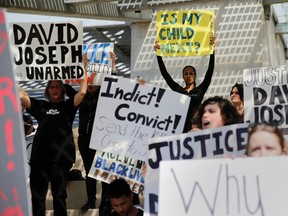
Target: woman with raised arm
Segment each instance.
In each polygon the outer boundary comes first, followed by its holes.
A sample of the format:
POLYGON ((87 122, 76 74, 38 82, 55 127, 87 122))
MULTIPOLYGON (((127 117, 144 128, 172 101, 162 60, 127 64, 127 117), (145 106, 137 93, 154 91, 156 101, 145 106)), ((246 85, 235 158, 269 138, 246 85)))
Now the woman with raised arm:
POLYGON ((76 156, 72 128, 73 122, 79 105, 82 101, 87 91, 87 73, 86 71, 87 57, 82 55, 83 69, 84 73, 79 92, 67 100, 64 99, 65 95, 65 89, 62 80, 49 80, 44 93, 46 100, 39 100, 20 93, 21 102, 26 108, 27 112, 31 114, 37 121, 39 125, 33 141, 30 163, 31 168, 30 177, 30 183, 32 199, 32 204, 33 216, 45 216, 46 205, 45 207, 46 196, 48 189, 48 184, 50 181, 53 200, 54 216, 67 216, 66 200, 67 196, 66 189, 66 185, 68 178, 69 171, 75 161, 76 156))
MULTIPOLYGON (((192 118, 197 108, 201 103, 208 88, 211 82, 212 76, 214 69, 214 60, 215 62, 214 52, 210 55, 210 59, 207 71, 203 80, 200 85, 196 86, 196 70, 193 66, 189 65, 185 66, 182 71, 182 76, 186 86, 183 87, 173 80, 172 76, 168 72, 161 56, 157 56, 157 59, 160 71, 168 86, 174 91, 187 95, 191 98, 183 132, 187 132, 191 130, 192 126, 192 118)), ((215 37, 211 37, 210 41, 210 45, 213 46, 215 45, 215 37)), ((156 40, 154 47, 155 50, 160 48, 159 44, 156 40)))

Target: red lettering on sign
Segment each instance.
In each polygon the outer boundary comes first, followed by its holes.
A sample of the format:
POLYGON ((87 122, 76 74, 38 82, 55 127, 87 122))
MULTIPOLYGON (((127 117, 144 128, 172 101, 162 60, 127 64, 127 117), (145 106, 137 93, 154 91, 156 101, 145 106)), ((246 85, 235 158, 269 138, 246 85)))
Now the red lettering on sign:
POLYGON ((13 85, 14 83, 10 78, 6 77, 0 77, 0 115, 6 114, 5 113, 5 98, 9 98, 12 103, 14 107, 15 112, 19 112, 19 108, 17 102, 17 98, 15 94, 13 92, 13 85))
MULTIPOLYGON (((9 120, 7 120, 4 126, 5 136, 6 140, 5 142, 7 147, 6 152, 9 156, 14 154, 15 150, 13 143, 14 143, 13 138, 13 121, 9 120)), ((7 170, 9 171, 13 171, 15 167, 15 165, 13 161, 9 161, 7 165, 7 170)))

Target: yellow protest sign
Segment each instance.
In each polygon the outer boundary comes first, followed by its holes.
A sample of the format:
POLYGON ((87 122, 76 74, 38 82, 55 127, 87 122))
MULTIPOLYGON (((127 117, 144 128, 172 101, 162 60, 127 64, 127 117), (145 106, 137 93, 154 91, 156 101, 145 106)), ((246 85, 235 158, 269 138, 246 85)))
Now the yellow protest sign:
POLYGON ((210 37, 214 37, 214 11, 188 10, 183 10, 179 11, 161 11, 157 12, 157 21, 156 25, 157 31, 157 40, 162 48, 157 49, 157 56, 193 56, 208 55, 213 53, 214 47, 210 45, 210 37))

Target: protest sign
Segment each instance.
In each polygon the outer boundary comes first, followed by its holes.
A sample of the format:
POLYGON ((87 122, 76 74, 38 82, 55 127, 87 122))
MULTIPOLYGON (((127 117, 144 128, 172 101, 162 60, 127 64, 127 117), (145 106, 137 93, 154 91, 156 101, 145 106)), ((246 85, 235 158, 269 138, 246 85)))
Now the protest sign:
MULTIPOLYGON (((88 61, 86 69, 87 73, 87 79, 88 85, 101 85, 101 83, 103 79, 104 74, 108 74, 111 75, 112 71, 112 60, 110 56, 109 52, 113 52, 114 47, 114 43, 88 43, 83 45, 83 54, 87 55, 88 61)), ((75 80, 70 80, 72 79, 64 81, 68 84, 76 84, 80 85, 81 83, 81 79, 75 80)))
POLYGON ((288 66, 281 66, 277 67, 264 67, 252 69, 245 69, 243 77, 244 85, 244 118, 246 122, 267 122, 272 123, 276 125, 283 129, 288 128, 288 120, 287 116, 288 112, 288 97, 287 99, 288 91, 287 83, 288 81, 288 66))
POLYGON ((1 140, 0 144, 1 148, 0 155, 0 174, 1 178, 0 185, 0 215, 6 216, 11 215, 32 215, 30 196, 28 199, 28 185, 27 172, 28 172, 25 148, 26 144, 25 144, 23 120, 19 102, 19 95, 14 77, 8 39, 8 33, 6 29, 5 18, 5 14, 3 10, 0 10, 0 65, 1 63, 0 72, 0 134, 1 140))
POLYGON ((113 52, 114 48, 114 44, 112 43, 92 43, 88 44, 84 44, 83 47, 83 53, 87 56, 88 60, 87 69, 87 73, 91 73, 93 72, 98 73, 102 73, 111 74, 112 70, 111 65, 112 65, 112 61, 109 52, 113 52))
POLYGON ((142 175, 142 168, 144 164, 144 161, 136 160, 132 158, 124 157, 110 153, 106 152, 96 151, 96 152, 91 168, 89 172, 89 177, 108 183, 109 183, 118 178, 123 178, 127 181, 130 186, 132 192, 143 195, 144 191, 144 179, 142 175))
POLYGON ((272 215, 283 216, 288 215, 287 203, 288 197, 288 190, 287 188, 288 176, 285 171, 288 163, 288 157, 262 157, 260 158, 246 158, 228 159, 206 160, 164 161, 160 163, 159 202, 159 216, 176 215, 194 215, 217 216, 256 216, 272 215), (173 199, 170 197, 173 193, 173 199))
POLYGON ((214 47, 210 45, 210 37, 214 37, 214 11, 188 10, 183 10, 179 11, 157 11, 157 21, 156 25, 157 31, 157 40, 160 44, 161 48, 156 51, 158 56, 193 56, 208 55, 213 53, 214 47))
POLYGON ((208 158, 222 158, 225 156, 240 156, 244 155, 248 132, 248 124, 237 124, 226 126, 213 129, 209 129, 171 136, 155 138, 150 140, 148 146, 149 149, 147 163, 148 171, 145 180, 145 202, 144 200, 145 215, 157 215, 158 211, 159 168, 161 161, 174 160, 180 160, 208 158))
POLYGON ((90 144, 90 148, 107 152, 122 156, 131 157, 140 160, 145 160, 148 148, 147 143, 148 139, 155 137, 168 136, 166 135, 181 133, 183 129, 190 100, 189 96, 154 86, 150 84, 140 85, 137 81, 121 77, 109 76, 105 75, 102 83, 92 133, 90 144))
POLYGON ((82 22, 58 23, 10 23, 11 38, 10 39, 12 47, 12 55, 14 59, 14 70, 18 80, 54 80, 77 79, 81 78, 84 72, 82 67, 79 63, 82 57, 83 31, 82 22))

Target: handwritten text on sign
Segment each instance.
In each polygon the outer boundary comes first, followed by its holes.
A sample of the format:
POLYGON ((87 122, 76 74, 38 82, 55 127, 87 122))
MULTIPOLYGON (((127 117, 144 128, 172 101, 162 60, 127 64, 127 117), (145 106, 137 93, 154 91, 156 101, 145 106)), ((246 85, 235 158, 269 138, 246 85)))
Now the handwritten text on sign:
POLYGON ((188 96, 177 93, 170 90, 166 90, 149 84, 141 85, 134 80, 118 77, 105 76, 101 87, 93 129, 90 144, 90 148, 113 153, 118 155, 130 157, 141 160, 145 160, 148 148, 147 143, 148 139, 155 137, 159 137, 182 132, 190 99, 188 96))
POLYGON ((214 11, 196 11, 190 10, 188 11, 184 10, 182 11, 161 11, 157 12, 157 40, 161 46, 161 50, 157 50, 157 55, 166 56, 181 56, 204 55, 213 54, 213 48, 210 44, 210 39, 214 34, 214 11))
POLYGON ((233 155, 242 156, 245 150, 245 146, 247 142, 248 124, 236 124, 217 128, 191 132, 184 134, 156 138, 149 140, 148 148, 149 148, 147 163, 148 167, 147 177, 145 179, 145 199, 144 203, 145 211, 150 213, 147 215, 153 215, 158 213, 158 201, 159 179, 159 167, 161 161, 194 159, 207 158, 222 158, 225 156, 233 155))
POLYGON ((205 160, 165 161, 161 162, 160 168, 159 197, 159 216, 174 215, 195 215, 218 216, 256 216, 276 215, 283 216, 288 214, 287 204, 288 196, 288 192, 287 185, 288 177, 287 173, 283 172, 288 162, 288 157, 279 157, 267 158, 263 157, 261 158, 249 158, 227 159, 205 160), (168 197, 173 193, 173 199, 168 197))
POLYGON ((287 99, 288 92, 288 88, 287 84, 288 80, 288 66, 280 66, 278 67, 265 67, 252 69, 248 69, 244 70, 244 81, 245 121, 258 122, 269 122, 274 123, 282 128, 288 128, 288 97, 287 99))
POLYGON ((82 55, 83 33, 82 23, 78 22, 72 23, 24 23, 18 24, 14 23, 10 24, 12 49, 12 53, 14 60, 16 75, 19 80, 54 80, 77 79, 83 77, 83 69, 79 64, 81 61, 82 55))

